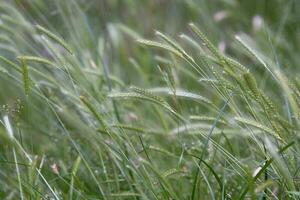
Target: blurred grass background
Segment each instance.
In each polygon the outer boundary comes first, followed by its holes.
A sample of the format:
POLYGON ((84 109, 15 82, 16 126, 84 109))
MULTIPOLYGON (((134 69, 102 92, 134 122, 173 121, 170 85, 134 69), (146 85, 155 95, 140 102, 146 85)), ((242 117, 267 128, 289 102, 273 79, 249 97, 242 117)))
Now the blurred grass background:
MULTIPOLYGON (((291 119, 283 90, 269 72, 235 40, 235 35, 240 35, 263 54, 262 58, 274 68, 282 70, 289 80, 298 80, 300 33, 300 4, 298 0, 101 0, 11 0, 0 2, 1 18, 0 29, 0 55, 19 66, 18 56, 31 55, 49 59, 59 68, 52 68, 40 63, 30 63, 31 90, 29 96, 25 94, 22 76, 15 71, 8 62, 1 58, 0 93, 1 117, 9 115, 14 128, 15 136, 27 153, 32 156, 33 163, 28 164, 21 151, 17 152, 20 160, 21 178, 17 179, 11 147, 15 146, 8 139, 5 129, 1 130, 0 147, 1 184, 0 195, 1 199, 18 199, 22 197, 18 190, 23 187, 24 199, 54 198, 54 193, 62 199, 191 199, 194 177, 197 168, 191 159, 182 155, 185 150, 200 153, 204 145, 200 137, 176 137, 166 134, 180 129, 182 124, 163 112, 161 108, 138 101, 112 100, 106 97, 116 91, 127 91, 131 84, 145 89, 168 86, 159 68, 171 62, 177 87, 205 97, 219 108, 224 100, 216 91, 207 86, 199 84, 199 76, 188 64, 175 58, 164 51, 145 48, 137 44, 136 39, 145 38, 155 39, 155 29, 165 33, 178 42, 204 67, 198 46, 181 35, 184 34, 194 36, 187 24, 194 22, 221 52, 236 59, 253 72, 260 88, 272 99, 283 119, 291 119), (110 126, 121 124, 136 127, 142 127, 142 139, 124 128, 116 129, 116 135, 101 134, 103 127, 84 111, 84 107, 78 99, 80 95, 88 97, 110 126), (42 37, 35 28, 37 24, 45 27, 65 41, 74 52, 74 56, 69 56, 62 47, 42 37), (151 166, 156 167, 160 174, 172 174, 172 169, 180 171, 167 181, 153 176, 146 168, 140 169, 138 155, 146 159, 150 156, 151 166), (41 169, 48 183, 55 189, 53 193, 39 178, 36 167, 41 169), (149 155, 144 153, 144 145, 141 139, 149 149, 149 155), (52 170, 59 165, 59 174, 52 170), (81 162, 78 175, 76 165, 81 162)), ((209 170, 205 171, 199 187, 196 199, 237 199, 247 184, 251 186, 249 177, 256 167, 265 161, 265 153, 256 138, 246 139, 236 136, 242 127, 232 124, 233 116, 250 112, 246 106, 247 102, 236 101, 223 118, 226 125, 217 125, 221 132, 229 132, 227 138, 218 133, 214 138, 217 144, 230 152, 229 157, 212 150, 206 161, 225 181, 228 186, 227 195, 222 195, 220 190, 215 188, 217 184, 209 170)), ((277 170, 268 174, 277 185, 266 193, 270 196, 264 196, 264 188, 272 184, 265 179, 252 189, 252 198, 275 198, 278 194, 278 199, 290 198, 288 190, 298 189, 298 146, 289 156, 290 172, 295 174, 294 188, 283 189, 286 183, 277 170), (276 196, 271 194, 276 190, 276 196)), ((180 100, 171 96, 167 101, 181 115, 185 118, 192 116, 207 116, 216 118, 218 110, 206 105, 200 97, 195 97, 196 101, 180 100)), ((278 148, 293 140, 294 134, 287 134, 285 141, 278 148)), ((263 112, 255 104, 252 109, 260 116, 263 112)), ((208 132, 211 123, 201 124, 201 128, 208 132)), ((268 126, 268 122, 262 116, 261 124, 268 126)), ((214 145, 210 144, 210 149, 214 149, 214 145)), ((201 44, 201 40, 194 40, 201 44)))
MULTIPOLYGON (((289 67, 294 66, 299 61, 297 56, 292 56, 299 52, 299 22, 300 18, 298 13, 299 5, 298 1, 262 0, 245 1, 227 0, 214 0, 210 1, 202 0, 166 1, 162 0, 146 1, 120 1, 116 0, 106 1, 106 0, 77 1, 80 11, 77 10, 76 6, 66 1, 27 1, 22 0, 18 1, 12 1, 19 10, 23 12, 33 24, 39 24, 50 27, 58 34, 63 36, 66 40, 74 43, 69 32, 72 31, 78 35, 80 41, 75 42, 80 43, 84 48, 91 49, 96 49, 98 37, 100 35, 109 39, 111 43, 119 45, 120 49, 119 54, 114 52, 113 58, 119 61, 121 65, 129 67, 128 57, 133 57, 137 45, 133 45, 133 40, 129 40, 129 45, 126 35, 121 35, 114 29, 114 25, 121 24, 133 30, 141 36, 149 38, 153 37, 154 30, 159 30, 168 34, 173 37, 178 38, 179 34, 187 31, 187 24, 191 22, 197 23, 205 33, 209 34, 209 38, 217 45, 223 42, 226 46, 226 53, 235 54, 233 40, 234 35, 243 32, 249 34, 267 54, 272 56, 273 48, 281 52, 275 52, 284 66, 289 67), (265 27, 257 31, 255 27, 255 23, 259 24, 264 23, 265 27), (82 31, 76 28, 81 25, 82 31), (68 23, 72 18, 73 24, 68 23)), ((153 69, 152 65, 146 68, 153 69)))

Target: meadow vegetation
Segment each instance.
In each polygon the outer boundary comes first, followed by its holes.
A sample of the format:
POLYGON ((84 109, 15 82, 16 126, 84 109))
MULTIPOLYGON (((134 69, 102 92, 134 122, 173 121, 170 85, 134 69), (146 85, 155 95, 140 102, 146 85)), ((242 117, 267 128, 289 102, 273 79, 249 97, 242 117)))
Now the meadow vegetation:
POLYGON ((0 6, 0 199, 134 199, 139 200, 150 199, 202 200, 211 199, 300 199, 300 139, 300 78, 299 74, 300 52, 300 1, 294 0, 135 0, 1 0, 0 6))

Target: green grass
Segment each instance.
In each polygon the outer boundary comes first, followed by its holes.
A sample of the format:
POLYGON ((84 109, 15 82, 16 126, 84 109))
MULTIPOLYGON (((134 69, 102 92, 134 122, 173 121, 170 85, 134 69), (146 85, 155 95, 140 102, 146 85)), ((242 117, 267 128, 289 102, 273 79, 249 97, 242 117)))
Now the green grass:
POLYGON ((0 1, 0 199, 150 199, 300 199, 299 117, 300 113, 299 40, 300 3, 296 0, 255 0, 251 1, 225 0, 172 0, 149 1, 129 0, 44 0, 0 1))

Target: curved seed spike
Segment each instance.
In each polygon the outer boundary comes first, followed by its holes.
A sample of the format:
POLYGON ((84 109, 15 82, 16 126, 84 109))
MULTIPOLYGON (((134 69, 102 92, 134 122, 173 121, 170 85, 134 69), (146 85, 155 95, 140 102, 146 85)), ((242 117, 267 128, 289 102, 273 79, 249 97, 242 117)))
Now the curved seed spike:
POLYGON ((28 96, 30 88, 29 85, 29 76, 28 67, 25 60, 21 59, 22 73, 23 77, 24 91, 26 96, 28 96))
POLYGON ((44 58, 32 56, 19 56, 16 58, 22 60, 27 61, 31 61, 40 63, 49 65, 53 65, 55 64, 50 61, 44 58))
POLYGON ((159 88, 154 88, 148 89, 148 91, 154 94, 164 95, 165 96, 174 95, 174 92, 175 92, 176 96, 181 98, 193 100, 199 102, 203 102, 207 104, 211 105, 215 107, 215 105, 207 98, 196 93, 191 92, 183 90, 183 89, 178 88, 174 91, 171 90, 169 88, 163 87, 157 87, 159 88))
POLYGON ((238 82, 240 81, 239 78, 234 71, 234 69, 232 65, 230 64, 226 58, 226 56, 222 55, 218 49, 213 45, 205 35, 205 34, 201 32, 199 28, 198 28, 192 23, 189 24, 193 32, 202 40, 204 44, 215 57, 217 58, 220 65, 226 72, 227 73, 238 82))
POLYGON ((257 122, 252 120, 239 117, 235 117, 235 120, 241 123, 252 126, 264 131, 269 134, 276 137, 277 139, 282 140, 282 138, 281 137, 277 135, 277 133, 270 128, 263 125, 257 122))
POLYGON ((237 61, 231 58, 227 57, 225 57, 225 58, 227 62, 228 63, 232 66, 237 68, 241 70, 243 73, 247 73, 248 71, 248 69, 243 65, 237 61))
POLYGON ((168 103, 166 102, 160 97, 156 95, 155 95, 151 92, 147 90, 133 86, 131 86, 130 89, 135 92, 137 93, 145 96, 155 100, 163 104, 164 104, 168 103))
POLYGON ((173 168, 166 170, 162 175, 165 177, 169 177, 170 176, 178 173, 182 173, 182 172, 174 168, 173 168))
POLYGON ((211 52, 212 53, 213 53, 220 61, 225 59, 223 57, 218 50, 209 40, 201 30, 200 32, 200 29, 192 23, 189 24, 193 32, 196 33, 197 36, 202 40, 204 44, 211 52))
POLYGON ((187 54, 183 48, 178 44, 169 38, 169 37, 162 33, 158 31, 156 31, 155 34, 160 37, 169 44, 173 47, 183 55, 187 58, 185 59, 187 59, 193 63, 195 62, 193 58, 187 54))
POLYGON ((100 116, 96 110, 84 96, 81 96, 79 97, 82 102, 89 110, 94 116, 101 125, 103 128, 104 126, 105 131, 109 131, 108 130, 107 126, 103 119, 101 115, 100 116))
POLYGON ((63 39, 60 38, 53 33, 51 32, 47 29, 39 25, 36 25, 37 30, 49 37, 51 39, 59 44, 72 55, 73 55, 73 51, 71 49, 67 44, 68 43, 65 43, 63 39))
MULTIPOLYGON (((214 117, 204 116, 197 116, 193 115, 188 117, 191 118, 189 119, 196 121, 206 121, 211 122, 215 121, 215 118, 214 117)), ((227 122, 221 119, 219 119, 218 121, 218 125, 219 124, 227 125, 227 122)))
POLYGON ((261 97, 260 94, 261 94, 257 86, 256 81, 252 74, 251 75, 248 71, 247 73, 245 73, 244 72, 243 77, 247 86, 253 94, 258 101, 261 97))
POLYGON ((121 99, 132 99, 145 100, 153 103, 158 105, 162 107, 169 112, 174 116, 181 121, 185 123, 185 119, 182 117, 174 110, 172 108, 168 103, 159 97, 152 94, 151 93, 151 92, 146 91, 139 88, 135 88, 134 92, 122 93, 113 93, 108 95, 108 97, 112 98, 121 99))
POLYGON ((149 40, 139 39, 135 41, 137 41, 140 44, 152 47, 154 47, 166 50, 178 56, 179 57, 184 58, 184 56, 179 51, 172 47, 168 45, 162 43, 149 40))

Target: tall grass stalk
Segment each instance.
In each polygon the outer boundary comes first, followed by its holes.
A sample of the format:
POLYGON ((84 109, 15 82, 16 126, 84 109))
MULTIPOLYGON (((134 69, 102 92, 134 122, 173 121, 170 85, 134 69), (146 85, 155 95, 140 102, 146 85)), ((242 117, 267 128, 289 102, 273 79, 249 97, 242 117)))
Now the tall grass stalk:
POLYGON ((249 1, 196 1, 184 0, 180 1, 94 0, 13 1, 0 1, 0 113, 1 117, 0 140, 0 199, 134 199, 138 200, 163 199, 300 199, 299 190, 300 169, 299 144, 300 79, 298 74, 299 56, 299 4, 296 0, 278 1, 257 0, 249 1))

